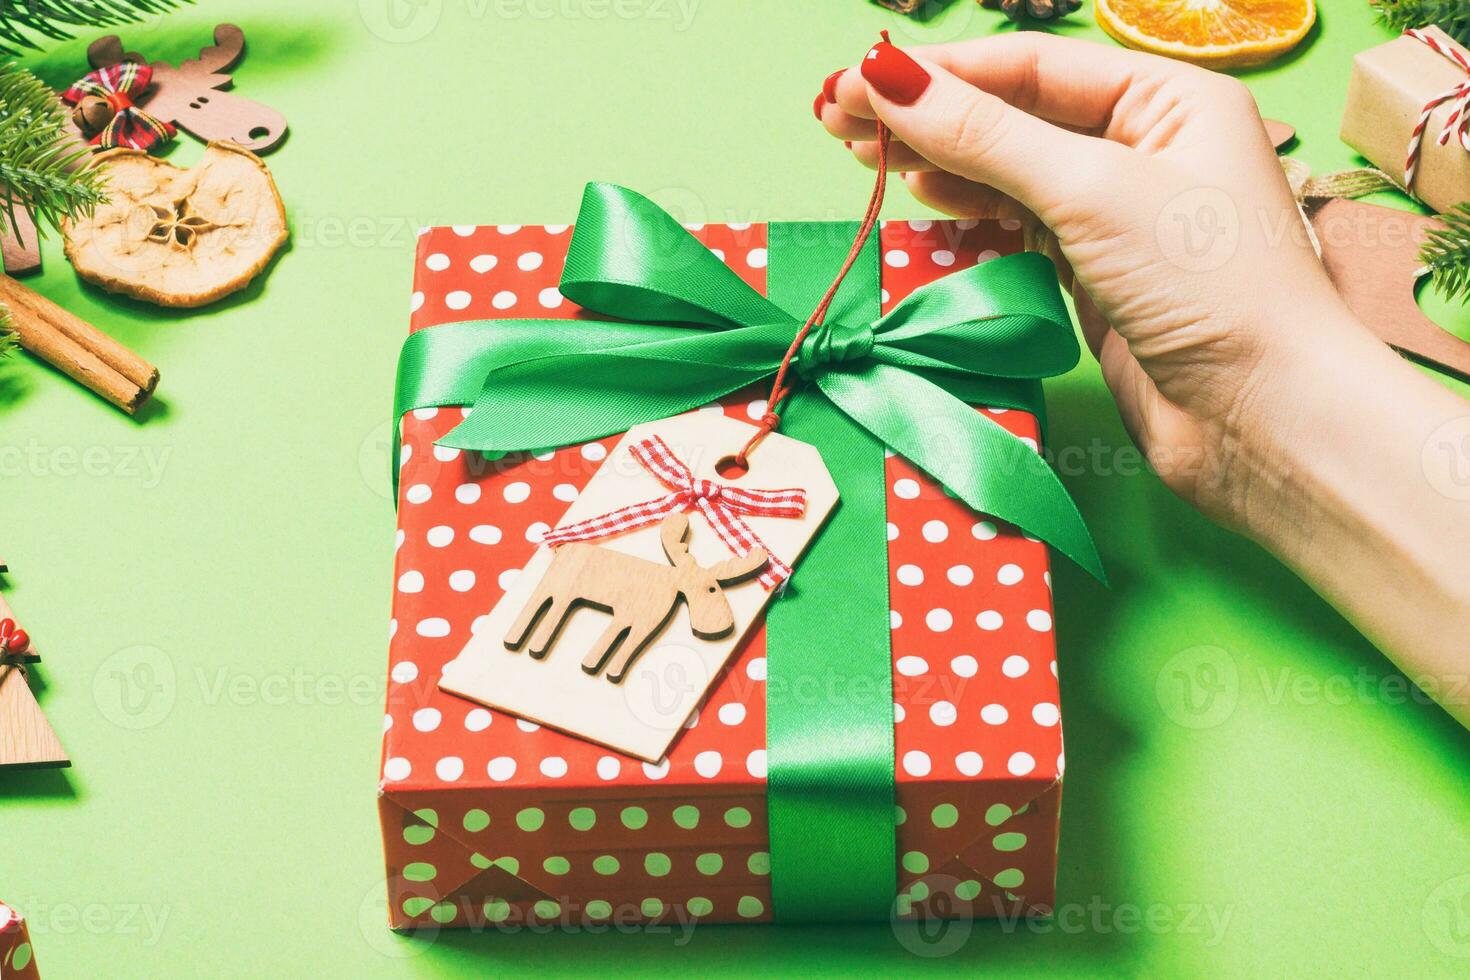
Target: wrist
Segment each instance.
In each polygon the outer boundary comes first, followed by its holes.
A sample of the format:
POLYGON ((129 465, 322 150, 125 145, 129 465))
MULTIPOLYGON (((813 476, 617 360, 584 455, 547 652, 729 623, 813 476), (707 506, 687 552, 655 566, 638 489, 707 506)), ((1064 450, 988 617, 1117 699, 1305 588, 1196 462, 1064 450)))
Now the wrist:
POLYGON ((1238 526, 1297 573, 1464 724, 1470 725, 1470 691, 1463 637, 1470 631, 1470 585, 1464 577, 1464 556, 1470 552, 1470 490, 1465 479, 1465 433, 1470 430, 1470 405, 1399 357, 1359 325, 1350 321, 1317 338, 1318 350, 1303 359, 1284 359, 1259 386, 1243 415, 1234 491, 1238 526))
POLYGON ((1308 547, 1318 528, 1341 519, 1344 486, 1370 474, 1358 471, 1366 462, 1352 452, 1366 413, 1425 381, 1400 357, 1365 329, 1345 307, 1335 304, 1310 321, 1299 316, 1271 325, 1272 345, 1244 386, 1222 438, 1222 495, 1225 522, 1288 561, 1308 547))

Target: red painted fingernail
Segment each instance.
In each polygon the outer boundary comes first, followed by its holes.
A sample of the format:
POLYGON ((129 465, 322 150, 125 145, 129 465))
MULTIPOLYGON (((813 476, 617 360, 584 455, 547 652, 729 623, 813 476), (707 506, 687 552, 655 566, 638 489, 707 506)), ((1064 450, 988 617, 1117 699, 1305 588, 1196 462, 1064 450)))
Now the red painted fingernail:
POLYGON ((884 98, 901 105, 911 105, 923 94, 931 80, 929 74, 916 62, 900 49, 889 43, 887 31, 882 31, 883 40, 871 48, 862 63, 861 74, 884 98))
POLYGON ((836 99, 836 86, 839 79, 844 73, 846 69, 841 69, 830 74, 824 81, 822 89, 822 93, 825 99, 829 103, 835 103, 836 99))
POLYGON ((819 93, 814 99, 813 108, 815 117, 820 121, 822 118, 822 111, 825 101, 823 95, 819 93))
POLYGON ((29 638, 27 633, 23 630, 17 630, 9 637, 8 650, 9 654, 20 655, 27 652, 29 645, 29 638))
POLYGON ((0 619, 0 640, 2 640, 10 635, 15 628, 15 624, 13 620, 9 618, 0 619))

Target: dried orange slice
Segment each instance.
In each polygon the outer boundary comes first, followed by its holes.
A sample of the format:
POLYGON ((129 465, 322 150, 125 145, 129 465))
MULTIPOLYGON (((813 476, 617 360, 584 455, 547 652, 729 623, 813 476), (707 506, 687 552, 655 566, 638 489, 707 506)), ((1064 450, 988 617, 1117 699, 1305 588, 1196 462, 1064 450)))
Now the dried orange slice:
POLYGON ((1306 35, 1316 20, 1315 0, 1095 0, 1095 15, 1100 26, 1115 39, 1127 46, 1213 68, 1241 67, 1266 63, 1296 46, 1306 35))

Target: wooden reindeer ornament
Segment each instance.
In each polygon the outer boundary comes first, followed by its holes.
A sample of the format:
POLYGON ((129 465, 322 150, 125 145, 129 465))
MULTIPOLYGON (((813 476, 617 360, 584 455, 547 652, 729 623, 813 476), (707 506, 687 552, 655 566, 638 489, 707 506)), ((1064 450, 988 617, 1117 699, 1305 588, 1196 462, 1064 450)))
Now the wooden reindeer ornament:
MULTIPOLYGON (((152 63, 152 87, 138 104, 152 117, 173 124, 206 142, 229 141, 260 155, 278 147, 287 134, 287 121, 277 110, 222 90, 231 85, 230 70, 239 63, 245 52, 245 39, 240 27, 224 23, 215 28, 213 46, 202 49, 198 58, 184 62, 175 67, 161 61, 152 63)), ((137 52, 126 52, 118 35, 108 35, 88 47, 88 59, 95 70, 127 61, 146 62, 137 52)))
POLYGON ((721 587, 750 577, 767 564, 767 553, 760 547, 707 568, 698 564, 688 551, 689 520, 686 513, 669 514, 661 524, 660 539, 670 564, 664 565, 587 543, 571 543, 557 549, 551 564, 505 638, 507 648, 518 649, 531 637, 527 650, 536 659, 545 657, 565 619, 577 604, 586 604, 610 613, 611 622, 582 662, 583 670, 596 676, 606 666, 605 677, 615 683, 620 682, 637 656, 673 617, 682 598, 687 607, 691 629, 700 638, 717 639, 733 631, 734 615, 721 587))

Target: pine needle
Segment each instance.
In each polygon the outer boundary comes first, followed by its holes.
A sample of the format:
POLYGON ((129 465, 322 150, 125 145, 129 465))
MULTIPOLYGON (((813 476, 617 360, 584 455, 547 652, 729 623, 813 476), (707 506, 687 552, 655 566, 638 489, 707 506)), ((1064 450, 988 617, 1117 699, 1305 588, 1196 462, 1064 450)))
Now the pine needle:
POLYGON ((28 71, 12 63, 0 64, 0 185, 10 190, 7 198, 0 202, 0 232, 14 227, 14 210, 17 205, 28 207, 37 223, 55 228, 63 217, 88 214, 103 197, 100 172, 78 164, 91 150, 73 145, 64 128, 64 110, 53 92, 28 71))
POLYGON ((1470 4, 1463 0, 1371 0, 1372 4, 1378 11, 1381 18, 1397 31, 1437 25, 1461 44, 1470 45, 1470 4))
POLYGON ((1420 258, 1429 272, 1433 286, 1446 298, 1470 301, 1470 203, 1463 203, 1440 216, 1446 227, 1431 231, 1420 253, 1420 258))
POLYGON ((23 50, 40 48, 34 35, 53 40, 65 40, 71 36, 63 27, 105 27, 138 21, 147 15, 163 12, 191 0, 0 0, 0 54, 14 56, 23 50))

